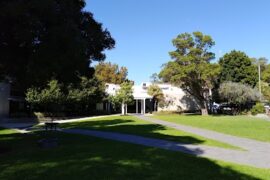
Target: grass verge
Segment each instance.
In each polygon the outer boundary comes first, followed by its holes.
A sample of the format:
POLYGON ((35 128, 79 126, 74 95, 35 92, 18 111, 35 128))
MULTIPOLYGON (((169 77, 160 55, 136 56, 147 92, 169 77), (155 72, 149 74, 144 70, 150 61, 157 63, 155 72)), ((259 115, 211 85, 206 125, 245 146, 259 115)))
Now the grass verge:
POLYGON ((31 180, 40 179, 44 179, 48 180, 53 179, 118 179, 175 179, 204 180, 214 179, 219 180, 224 179, 228 180, 243 179, 247 180, 270 179, 270 171, 266 169, 262 169, 210 160, 205 158, 201 158, 177 152, 168 151, 159 149, 119 142, 84 136, 80 135, 66 134, 58 132, 51 133, 45 132, 38 132, 27 134, 19 134, 13 131, 0 130, 0 142, 11 147, 11 151, 0 155, 1 162, 0 165, 0 179, 27 179, 31 180), (42 149, 37 144, 38 140, 48 136, 59 138, 59 146, 51 149, 42 149))
POLYGON ((219 132, 236 136, 248 138, 257 140, 262 141, 270 142, 270 122, 262 119, 246 116, 212 116, 190 115, 160 115, 158 116, 154 116, 153 118, 159 119, 167 121, 191 126, 196 127, 207 129, 219 132))

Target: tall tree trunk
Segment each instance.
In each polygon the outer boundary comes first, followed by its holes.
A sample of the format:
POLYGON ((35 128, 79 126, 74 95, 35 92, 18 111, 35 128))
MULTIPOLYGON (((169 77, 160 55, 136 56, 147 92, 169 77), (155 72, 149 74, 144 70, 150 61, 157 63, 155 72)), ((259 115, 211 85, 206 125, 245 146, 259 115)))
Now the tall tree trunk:
POLYGON ((155 111, 158 111, 158 101, 156 99, 155 104, 155 111))
POLYGON ((125 104, 123 102, 121 105, 121 114, 124 115, 125 115, 125 104))
POLYGON ((204 101, 200 104, 202 104, 201 107, 201 113, 202 115, 206 115, 207 117, 208 113, 208 109, 207 102, 206 100, 202 100, 204 101))

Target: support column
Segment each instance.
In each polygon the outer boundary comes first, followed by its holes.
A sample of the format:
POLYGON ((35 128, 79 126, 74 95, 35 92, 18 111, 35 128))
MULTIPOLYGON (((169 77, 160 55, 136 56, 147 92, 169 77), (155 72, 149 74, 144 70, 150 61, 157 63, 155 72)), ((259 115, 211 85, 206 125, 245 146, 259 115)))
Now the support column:
POLYGON ((144 100, 144 104, 143 102, 144 106, 143 105, 144 109, 144 113, 145 115, 146 106, 146 102, 145 104, 146 100, 145 98, 144 100))
POLYGON ((136 98, 136 114, 138 114, 138 100, 136 98))
POLYGON ((144 114, 144 100, 141 100, 141 114, 144 114))
POLYGON ((125 114, 127 114, 127 104, 125 104, 125 114))

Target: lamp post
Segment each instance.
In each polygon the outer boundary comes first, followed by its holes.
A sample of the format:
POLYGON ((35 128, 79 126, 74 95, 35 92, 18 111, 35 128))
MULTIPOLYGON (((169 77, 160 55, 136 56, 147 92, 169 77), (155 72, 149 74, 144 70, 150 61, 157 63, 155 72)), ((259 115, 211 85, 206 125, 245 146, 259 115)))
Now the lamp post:
POLYGON ((258 82, 259 88, 260 98, 259 96, 260 99, 260 103, 262 99, 261 98, 261 76, 260 63, 260 59, 258 62, 258 75, 259 81, 258 82))

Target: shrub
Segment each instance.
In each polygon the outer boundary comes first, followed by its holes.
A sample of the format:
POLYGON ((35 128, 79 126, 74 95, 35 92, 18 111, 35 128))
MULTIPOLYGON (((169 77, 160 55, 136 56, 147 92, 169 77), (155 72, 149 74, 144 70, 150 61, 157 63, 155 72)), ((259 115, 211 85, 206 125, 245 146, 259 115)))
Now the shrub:
POLYGON ((252 115, 255 115, 261 113, 265 113, 265 109, 263 104, 261 103, 255 103, 257 104, 253 106, 251 110, 252 115))
MULTIPOLYGON (((97 102, 101 102, 105 96, 105 90, 103 84, 94 78, 90 79, 86 77, 80 77, 80 82, 73 84, 66 85, 57 81, 58 80, 53 80, 49 81, 46 87, 42 88, 33 87, 28 89, 26 95, 26 100, 31 106, 33 111, 39 112, 43 112, 44 115, 49 117, 64 116, 66 115, 71 116, 76 116, 87 115, 95 110, 95 106, 97 102)), ((37 117, 42 119, 43 118, 41 114, 38 114, 37 117)))
POLYGON ((239 83, 231 82, 225 82, 220 85, 219 92, 221 98, 231 104, 238 104, 236 105, 244 104, 248 102, 253 102, 259 100, 260 95, 257 89, 252 88, 251 86, 239 83))
POLYGON ((64 95, 62 91, 62 85, 56 80, 53 80, 49 81, 46 88, 42 89, 34 88, 30 88, 27 90, 26 97, 26 101, 32 105, 34 109, 41 109, 46 111, 44 112, 59 112, 62 104, 63 104, 64 100, 64 95))

